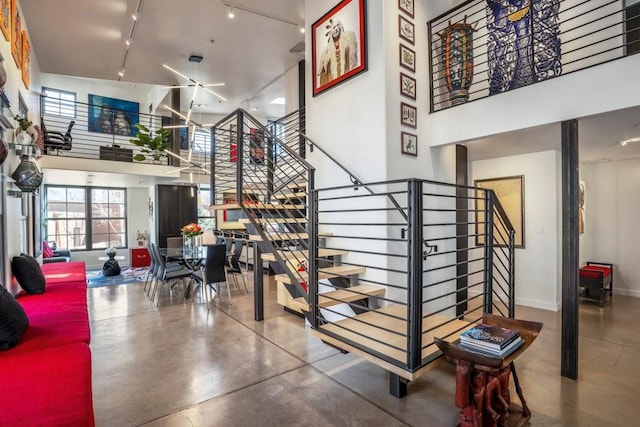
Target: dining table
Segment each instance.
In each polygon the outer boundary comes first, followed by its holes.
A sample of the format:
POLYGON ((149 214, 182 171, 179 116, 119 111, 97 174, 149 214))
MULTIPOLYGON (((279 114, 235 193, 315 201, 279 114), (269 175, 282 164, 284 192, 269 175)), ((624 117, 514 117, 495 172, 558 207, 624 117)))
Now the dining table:
MULTIPOLYGON (((184 265, 188 269, 194 271, 194 272, 201 268, 203 262, 207 254, 207 250, 206 246, 195 246, 190 248, 159 248, 161 255, 165 258, 166 262, 179 262, 184 265)), ((186 299, 190 297, 191 289, 191 280, 185 291, 184 297, 186 299)))

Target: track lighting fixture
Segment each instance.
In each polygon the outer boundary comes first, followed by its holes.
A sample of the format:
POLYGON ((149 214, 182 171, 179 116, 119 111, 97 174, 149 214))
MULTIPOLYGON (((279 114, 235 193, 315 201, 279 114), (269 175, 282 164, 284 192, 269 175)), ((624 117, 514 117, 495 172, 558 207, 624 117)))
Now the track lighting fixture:
POLYGON ((232 5, 229 5, 228 8, 228 13, 227 15, 229 19, 233 19, 235 16, 234 9, 232 5))

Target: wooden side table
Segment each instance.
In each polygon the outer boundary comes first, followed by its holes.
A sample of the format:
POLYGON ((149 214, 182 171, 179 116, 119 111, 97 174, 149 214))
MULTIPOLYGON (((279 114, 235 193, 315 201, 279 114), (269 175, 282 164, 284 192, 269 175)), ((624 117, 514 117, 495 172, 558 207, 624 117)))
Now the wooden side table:
POLYGON ((438 338, 434 339, 436 344, 445 356, 456 361, 456 387, 455 404, 460 410, 459 416, 460 426, 467 427, 520 426, 530 418, 531 413, 523 396, 515 368, 514 361, 528 348, 538 335, 542 327, 542 323, 501 317, 489 314, 484 314, 482 323, 501 327, 518 331, 524 342, 522 346, 505 358, 488 356, 482 353, 471 350, 459 344, 459 340, 451 343, 438 338), (509 388, 509 378, 512 373, 516 392, 522 404, 522 413, 515 412, 516 407, 511 401, 509 388))

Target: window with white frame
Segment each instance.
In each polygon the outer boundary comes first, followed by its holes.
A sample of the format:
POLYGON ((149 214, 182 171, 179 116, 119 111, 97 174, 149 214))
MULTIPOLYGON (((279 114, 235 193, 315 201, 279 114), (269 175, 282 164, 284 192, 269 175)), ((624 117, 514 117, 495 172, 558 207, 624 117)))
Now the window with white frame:
POLYGON ((42 91, 43 99, 42 105, 43 115, 55 116, 69 118, 76 118, 76 93, 51 88, 43 87, 42 91))

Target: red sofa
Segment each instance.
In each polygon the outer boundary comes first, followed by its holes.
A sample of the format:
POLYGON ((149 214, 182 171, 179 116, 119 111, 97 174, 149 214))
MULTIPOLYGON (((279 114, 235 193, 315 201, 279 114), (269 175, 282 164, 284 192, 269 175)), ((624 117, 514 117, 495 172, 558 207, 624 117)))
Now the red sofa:
POLYGON ((43 294, 34 295, 21 292, 15 297, 22 306, 29 320, 29 325, 20 342, 10 350, 0 351, 0 426, 94 426, 91 374, 90 331, 87 303, 86 271, 84 261, 41 265, 46 279, 46 288, 43 294))

